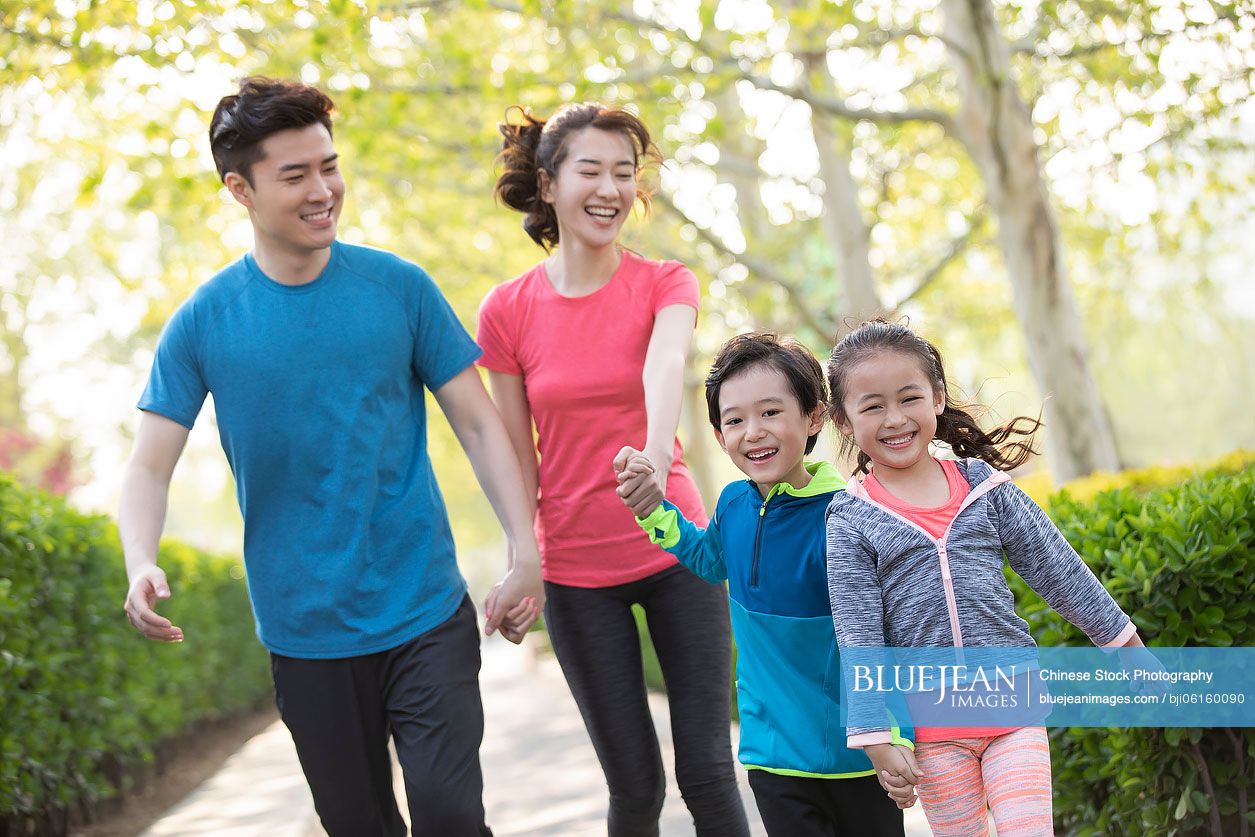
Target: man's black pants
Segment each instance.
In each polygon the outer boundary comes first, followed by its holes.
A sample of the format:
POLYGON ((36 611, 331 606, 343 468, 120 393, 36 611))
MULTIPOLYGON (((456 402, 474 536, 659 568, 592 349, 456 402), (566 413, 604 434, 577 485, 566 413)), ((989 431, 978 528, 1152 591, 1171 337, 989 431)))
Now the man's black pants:
POLYGON ((453 616, 435 628, 398 647, 378 653, 342 659, 310 660, 271 655, 277 707, 292 736, 322 824, 330 837, 406 834, 393 792, 388 740, 392 735, 404 776, 413 834, 419 837, 489 837, 482 800, 483 781, 479 757, 484 721, 478 678, 480 666, 479 638, 474 606, 467 596, 453 616))

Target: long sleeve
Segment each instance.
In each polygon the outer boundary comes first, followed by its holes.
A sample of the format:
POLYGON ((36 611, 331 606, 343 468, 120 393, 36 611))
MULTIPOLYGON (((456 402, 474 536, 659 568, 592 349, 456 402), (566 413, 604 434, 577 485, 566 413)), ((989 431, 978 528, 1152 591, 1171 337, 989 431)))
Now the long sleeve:
POLYGON ((690 522, 674 504, 664 500, 649 516, 636 520, 652 541, 677 558, 681 564, 709 583, 720 583, 727 580, 727 571, 723 556, 716 520, 712 520, 709 526, 703 529, 690 522))
POLYGON ((1134 625, 1039 506, 1014 484, 1006 483, 989 494, 1002 546, 1012 568, 1059 614, 1086 633, 1097 646, 1122 645, 1136 630, 1134 625))
POLYGON ((847 706, 848 747, 891 742, 891 722, 885 702, 885 695, 871 688, 878 665, 885 663, 884 613, 882 593, 871 546, 862 535, 830 510, 826 522, 828 590, 835 630, 840 651, 843 683, 843 700, 847 706))

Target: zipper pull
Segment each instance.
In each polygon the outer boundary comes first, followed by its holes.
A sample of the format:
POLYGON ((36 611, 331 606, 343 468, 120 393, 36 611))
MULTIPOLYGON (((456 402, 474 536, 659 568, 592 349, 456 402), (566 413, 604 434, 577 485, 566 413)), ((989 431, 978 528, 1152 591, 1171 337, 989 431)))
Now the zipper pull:
POLYGON ((759 516, 761 517, 765 516, 765 513, 767 505, 767 501, 765 499, 760 508, 759 516))

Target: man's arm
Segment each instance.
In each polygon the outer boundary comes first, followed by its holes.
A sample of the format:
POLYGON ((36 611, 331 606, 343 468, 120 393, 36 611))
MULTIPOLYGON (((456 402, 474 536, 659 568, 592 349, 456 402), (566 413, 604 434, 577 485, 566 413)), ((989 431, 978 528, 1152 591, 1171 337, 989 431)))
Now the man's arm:
POLYGON ((157 600, 169 598, 171 594, 164 572, 157 566, 158 547, 166 513, 170 479, 188 438, 189 429, 157 413, 143 412, 132 453, 124 477, 118 523, 129 583, 124 610, 132 625, 147 639, 169 642, 182 641, 183 631, 153 609, 157 600))
POLYGON ((532 527, 535 499, 528 496, 518 458, 505 427, 475 368, 471 365, 433 393, 468 456, 478 481, 503 528, 509 548, 510 564, 502 581, 495 587, 486 604, 486 634, 499 629, 508 640, 519 643, 545 603, 539 555, 532 527), (532 607, 523 607, 525 598, 532 601, 532 607))

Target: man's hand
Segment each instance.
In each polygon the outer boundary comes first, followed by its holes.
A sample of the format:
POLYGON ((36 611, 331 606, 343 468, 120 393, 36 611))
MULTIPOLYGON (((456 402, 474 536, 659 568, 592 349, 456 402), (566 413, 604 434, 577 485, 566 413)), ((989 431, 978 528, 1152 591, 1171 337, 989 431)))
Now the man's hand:
POLYGON ((880 783, 899 808, 909 808, 916 800, 914 787, 924 775, 916 762, 912 750, 906 746, 894 744, 875 744, 864 748, 875 769, 880 783))
POLYGON ((154 564, 136 571, 124 603, 124 611, 132 624, 142 635, 151 640, 166 642, 181 642, 184 638, 181 628, 173 625, 170 620, 159 615, 154 609, 157 600, 169 598, 171 594, 164 572, 154 564))
POLYGON ((525 557, 511 556, 511 566, 501 581, 492 588, 485 601, 485 611, 486 619, 485 634, 490 635, 496 631, 514 644, 519 644, 542 611, 545 599, 539 556, 534 553, 525 557))
POLYGON ((618 453, 612 462, 619 485, 615 492, 636 517, 645 518, 664 500, 665 482, 661 481, 657 470, 651 460, 644 453, 626 445, 618 453))

